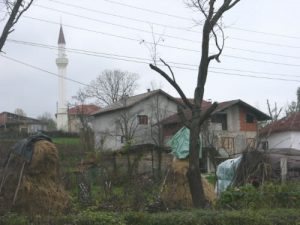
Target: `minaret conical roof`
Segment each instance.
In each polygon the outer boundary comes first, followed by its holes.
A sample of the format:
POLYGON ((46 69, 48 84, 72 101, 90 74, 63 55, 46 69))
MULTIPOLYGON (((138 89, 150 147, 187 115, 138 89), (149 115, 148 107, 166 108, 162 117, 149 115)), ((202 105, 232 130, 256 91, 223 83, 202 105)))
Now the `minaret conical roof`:
POLYGON ((61 24, 60 28, 58 42, 58 44, 66 44, 63 31, 62 25, 61 24))

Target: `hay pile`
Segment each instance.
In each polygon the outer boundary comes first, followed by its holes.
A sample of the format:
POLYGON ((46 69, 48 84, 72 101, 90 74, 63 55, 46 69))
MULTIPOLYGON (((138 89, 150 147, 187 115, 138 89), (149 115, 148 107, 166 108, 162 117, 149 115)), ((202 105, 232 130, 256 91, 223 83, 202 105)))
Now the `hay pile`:
MULTIPOLYGON (((67 207, 69 198, 67 194, 60 183, 59 170, 59 165, 58 152, 54 144, 48 141, 42 140, 35 143, 34 148, 34 152, 31 163, 27 163, 25 166, 24 171, 17 196, 15 204, 12 204, 19 177, 20 172, 23 160, 17 156, 14 156, 9 165, 8 170, 8 176, 0 194, 0 212, 4 213, 10 210, 18 212, 22 212, 30 215, 39 214, 52 214, 64 211, 67 207)), ((2 178, 3 171, 2 170, 1 177, 2 178)))
MULTIPOLYGON (((188 169, 189 164, 187 160, 180 160, 174 159, 169 170, 162 188, 161 199, 166 207, 170 209, 191 208, 193 205, 189 187, 188 180, 186 176, 188 169)), ((206 198, 209 202, 213 202, 216 198, 216 194, 215 194, 213 185, 209 184, 205 178, 202 178, 203 189, 206 198)))

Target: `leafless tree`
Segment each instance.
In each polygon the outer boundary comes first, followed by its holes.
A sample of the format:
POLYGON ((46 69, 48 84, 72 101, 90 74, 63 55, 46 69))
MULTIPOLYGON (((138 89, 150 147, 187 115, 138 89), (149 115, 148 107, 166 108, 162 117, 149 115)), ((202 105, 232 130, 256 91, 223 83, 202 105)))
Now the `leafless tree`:
MULTIPOLYGON (((2 49, 7 39, 8 35, 14 31, 13 26, 17 23, 24 12, 28 10, 31 5, 33 1, 34 0, 3 0, 7 10, 7 16, 8 18, 2 32, 0 39, 0 52, 2 52, 2 49)), ((4 17, 3 22, 5 19, 4 17)))
POLYGON ((155 66, 157 64, 158 56, 159 58, 158 48, 157 48, 160 43, 163 42, 164 42, 164 40, 163 36, 164 32, 162 34, 158 35, 155 34, 153 26, 149 26, 151 27, 152 35, 152 41, 151 43, 144 41, 146 40, 141 40, 140 44, 144 44, 145 46, 148 50, 150 54, 151 60, 155 66))
POLYGON ((85 105, 87 97, 85 93, 82 89, 79 89, 76 95, 72 97, 76 102, 70 105, 75 108, 76 114, 74 119, 79 121, 80 129, 79 133, 80 135, 81 140, 85 150, 89 150, 93 149, 93 133, 91 128, 89 124, 90 122, 90 118, 89 118, 85 109, 85 105))
POLYGON ((267 102, 267 103, 269 115, 271 118, 271 122, 277 121, 279 118, 282 111, 282 107, 280 108, 278 108, 277 104, 275 101, 274 106, 272 109, 269 101, 268 99, 267 102))
POLYGON ((133 95, 135 90, 136 90, 137 86, 138 75, 134 73, 126 72, 128 71, 112 70, 104 70, 95 80, 91 81, 90 85, 85 91, 86 96, 90 98, 95 98, 97 103, 102 106, 109 105, 120 100, 124 96, 129 96, 133 95))
POLYGON ((56 123, 54 119, 52 117, 51 113, 47 112, 44 112, 43 114, 37 117, 37 119, 41 121, 47 125, 47 130, 50 131, 56 130, 56 123))
POLYGON ((157 154, 158 158, 157 167, 158 176, 162 175, 161 174, 162 150, 163 152, 164 142, 162 124, 162 120, 166 118, 168 114, 167 109, 169 108, 165 105, 162 105, 162 103, 159 95, 157 95, 153 97, 153 99, 150 104, 151 112, 151 117, 150 122, 151 130, 150 128, 151 137, 153 141, 157 148, 157 154))
POLYGON ((128 178, 131 179, 133 172, 137 165, 138 161, 137 162, 138 157, 136 157, 131 163, 130 154, 130 149, 134 141, 134 138, 138 128, 137 115, 138 113, 134 112, 130 112, 130 110, 126 107, 127 103, 127 100, 128 96, 124 96, 120 101, 124 104, 124 108, 115 122, 117 127, 120 132, 121 136, 121 140, 124 144, 124 150, 126 151, 128 171, 128 178))
MULTIPOLYGON (((157 72, 167 80, 177 91, 181 97, 185 105, 185 108, 192 112, 192 118, 188 121, 186 118, 181 118, 185 121, 185 125, 190 129, 190 142, 189 163, 189 167, 187 175, 188 179, 194 207, 204 207, 206 203, 203 190, 199 165, 199 134, 203 123, 209 116, 217 106, 217 103, 213 103, 211 107, 205 112, 201 114, 201 106, 203 98, 205 85, 207 77, 209 64, 213 60, 220 62, 219 58, 222 53, 224 45, 224 35, 221 26, 217 23, 219 23, 224 13, 236 5, 241 0, 188 0, 189 6, 194 7, 200 11, 205 16, 202 33, 202 51, 200 63, 198 69, 198 77, 196 87, 194 93, 194 102, 192 103, 188 100, 184 93, 175 79, 175 76, 171 68, 165 61, 161 59, 161 62, 168 68, 170 75, 166 72, 155 65, 150 64, 151 69, 157 72), (211 37, 213 38, 218 52, 212 55, 209 50, 211 37), (221 35, 221 42, 218 38, 217 30, 221 35)), ((184 112, 179 114, 184 117, 184 112)))
POLYGON ((16 108, 14 112, 16 115, 22 116, 26 116, 26 114, 23 109, 19 108, 16 108))

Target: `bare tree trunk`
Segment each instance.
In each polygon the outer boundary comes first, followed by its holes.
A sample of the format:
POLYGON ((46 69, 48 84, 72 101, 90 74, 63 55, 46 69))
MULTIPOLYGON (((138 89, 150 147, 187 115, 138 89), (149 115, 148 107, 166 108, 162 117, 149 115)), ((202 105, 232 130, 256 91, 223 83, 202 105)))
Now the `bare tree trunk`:
MULTIPOLYGON (((17 22, 22 14, 29 8, 33 1, 34 0, 31 0, 25 7, 25 3, 26 4, 24 0, 17 0, 14 4, 13 2, 13 7, 8 20, 2 32, 0 39, 0 52, 2 52, 2 49, 7 39, 8 35, 12 32, 13 32, 12 28, 17 22)), ((4 4, 12 4, 8 2, 7 2, 4 4)))
MULTIPOLYGON (((224 34, 222 28, 217 24, 224 12, 225 12, 235 6, 240 0, 228 0, 220 1, 220 6, 216 11, 215 6, 216 0, 190 0, 192 7, 195 7, 201 11, 205 18, 202 35, 202 49, 201 60, 198 69, 198 79, 194 94, 194 100, 193 104, 189 102, 181 88, 177 83, 173 72, 170 66, 161 59, 161 61, 169 70, 171 76, 156 66, 157 65, 150 64, 150 68, 157 72, 161 75, 175 88, 182 99, 186 109, 191 110, 192 114, 192 119, 183 118, 183 122, 190 130, 189 168, 187 174, 194 207, 200 208, 205 206, 206 203, 202 185, 199 163, 199 151, 200 143, 199 136, 202 124, 207 119, 217 106, 216 102, 201 116, 201 109, 204 93, 204 89, 207 77, 209 64, 213 59, 219 62, 219 58, 222 52, 224 45, 224 34), (209 44, 211 35, 215 40, 215 44, 218 50, 216 54, 209 55, 209 44), (218 27, 222 35, 222 46, 218 41, 218 37, 214 30, 215 25, 218 27)), ((184 118, 184 112, 179 114, 184 118)))
POLYGON ((205 198, 203 189, 199 164, 199 158, 200 140, 199 136, 200 130, 199 122, 200 114, 200 107, 195 106, 192 110, 192 115, 193 117, 192 122, 190 128, 190 145, 189 162, 189 166, 187 174, 190 190, 194 207, 201 208, 205 207, 205 198))

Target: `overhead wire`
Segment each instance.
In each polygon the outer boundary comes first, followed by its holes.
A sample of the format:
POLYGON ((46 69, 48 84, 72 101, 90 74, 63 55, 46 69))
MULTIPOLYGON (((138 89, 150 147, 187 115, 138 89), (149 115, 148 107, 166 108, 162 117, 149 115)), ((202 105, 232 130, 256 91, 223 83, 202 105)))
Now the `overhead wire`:
POLYGON ((25 62, 8 56, 3 54, 0 54, 0 56, 9 60, 15 62, 19 64, 21 64, 27 67, 29 67, 36 70, 52 75, 57 77, 62 78, 68 81, 72 82, 85 86, 89 87, 90 85, 84 83, 73 79, 71 78, 65 77, 47 70, 31 64, 25 62))
MULTIPOLYGON (((166 34, 162 34, 137 28, 125 25, 118 24, 107 21, 102 20, 89 17, 69 12, 40 5, 36 4, 34 5, 37 7, 43 8, 45 9, 58 12, 77 17, 97 22, 114 26, 137 31, 146 33, 154 35, 161 35, 164 37, 168 37, 174 39, 191 42, 194 43, 201 44, 202 42, 198 40, 196 40, 185 38, 170 35, 166 34)), ((235 50, 239 51, 248 52, 256 54, 270 55, 275 56, 283 57, 287 58, 300 59, 300 57, 282 54, 273 53, 269 52, 253 50, 234 47, 233 47, 226 45, 226 48, 235 50)), ((267 43, 265 42, 260 42, 259 44, 263 43, 267 43)), ((280 46, 284 47, 284 44, 280 46)), ((271 45, 273 45, 274 46, 275 45, 271 43, 271 45)), ((236 38, 231 38, 234 39, 236 38)), ((255 41, 250 41, 253 42, 255 41)))
MULTIPOLYGON (((162 12, 155 10, 139 7, 128 4, 127 4, 112 0, 104 0, 104 1, 119 5, 125 6, 129 8, 132 8, 137 9, 143 11, 149 12, 161 15, 165 15, 171 17, 184 20, 192 20, 189 18, 167 13, 162 12)), ((298 36, 287 35, 283 34, 279 34, 268 32, 259 31, 248 29, 232 26, 231 26, 227 28, 231 29, 249 32, 253 33, 257 33, 265 35, 275 36, 293 39, 300 39, 300 37, 298 36)), ((54 0, 48 0, 51 1, 56 1, 54 0)))
MULTIPOLYGON (((72 48, 65 48, 65 51, 74 53, 87 55, 92 56, 98 56, 100 55, 124 58, 135 60, 141 60, 147 63, 151 63, 152 61, 147 58, 132 56, 116 54, 104 52, 90 51, 91 50, 72 48)), ((274 73, 258 71, 245 70, 228 68, 216 67, 211 66, 208 68, 219 70, 231 71, 248 73, 257 74, 261 74, 277 76, 279 76, 300 77, 300 75, 295 75, 283 73, 274 73)), ((58 50, 59 48, 58 46, 33 42, 24 41, 12 39, 7 39, 8 42, 25 45, 37 47, 46 48, 54 50, 58 50)), ((168 64, 173 65, 186 66, 196 68, 199 66, 195 64, 176 62, 172 61, 168 61, 168 64)))
MULTIPOLYGON (((282 81, 291 82, 295 82, 300 83, 300 80, 290 79, 280 78, 266 77, 264 76, 248 75, 236 73, 218 72, 220 71, 209 70, 209 73, 222 75, 233 76, 244 77, 260 79, 264 79, 282 81)), ((25 62, 6 56, 2 54, 0 54, 3 57, 10 60, 26 66, 55 76, 60 77, 69 81, 71 81, 85 86, 89 86, 89 85, 73 79, 61 76, 57 74, 41 68, 25 62)), ((145 64, 149 65, 149 62, 140 61, 136 60, 113 57, 105 56, 100 56, 99 54, 99 57, 110 59, 114 59, 124 61, 138 63, 145 64)), ((197 69, 195 68, 187 68, 178 66, 174 66, 174 68, 180 69, 193 71, 197 71, 197 69)))
MULTIPOLYGON (((252 40, 236 37, 231 36, 227 38, 239 41, 252 43, 265 45, 272 46, 282 47, 289 48, 300 48, 300 46, 287 45, 279 43, 270 42, 266 42, 262 41, 252 40)), ((78 8, 94 12, 98 12, 98 10, 86 8, 87 7, 83 7, 76 5, 67 3, 63 3, 59 1, 55 0, 47 0, 49 1, 68 6, 75 8, 78 8)), ((202 34, 202 32, 200 31, 192 31, 188 29, 184 29, 183 27, 183 30, 202 34)), ((163 26, 169 27, 173 29, 172 26, 166 25, 163 26)), ((246 30, 248 29, 238 28, 238 30, 246 30)), ((267 32, 259 32, 257 33, 262 33, 267 34, 267 32)), ((148 25, 149 23, 151 24, 152 22, 147 21, 148 25)), ((143 22, 143 20, 135 20, 138 21, 143 22)), ((104 11, 99 11, 99 13, 102 13, 104 11)), ((110 15, 115 16, 117 15, 112 14, 110 15)), ((126 19, 128 19, 128 17, 123 17, 126 19)), ((122 2, 122 5, 126 5, 128 4, 123 4, 122 2)), ((41 5, 36 5, 40 7, 41 5)), ((157 24, 161 26, 163 25, 157 24)), ((228 27, 226 28, 230 28, 232 27, 228 27)), ((182 28, 178 28, 176 29, 180 29, 182 28)), ((120 17, 121 16, 116 16, 118 17, 120 17)), ((43 7, 45 7, 45 6, 41 6, 43 7)), ((192 20, 190 19, 189 19, 190 21, 192 20)), ((250 30, 247 31, 250 32, 250 30)), ((107 0, 103 0, 105 1, 107 0)), ((144 22, 146 22, 145 20, 144 22)), ((300 37, 299 38, 300 40, 300 37)))
MULTIPOLYGON (((113 34, 101 31, 98 31, 77 26, 64 24, 65 27, 68 27, 74 29, 86 31, 104 35, 112 37, 121 38, 121 39, 133 41, 137 43, 142 43, 153 44, 152 42, 144 40, 139 40, 135 38, 128 37, 126 36, 113 34)), ((231 55, 227 54, 222 54, 223 57, 233 58, 236 59, 249 61, 261 63, 266 63, 270 64, 286 66, 293 67, 300 67, 300 64, 295 64, 278 62, 274 61, 265 60, 253 58, 238 56, 231 55)), ((199 50, 174 46, 173 45, 169 45, 157 43, 157 46, 159 46, 172 49, 181 50, 190 52, 194 52, 201 53, 201 51, 199 50)), ((43 19, 27 16, 24 15, 23 17, 38 21, 44 22, 57 25, 60 25, 60 23, 43 19)))

